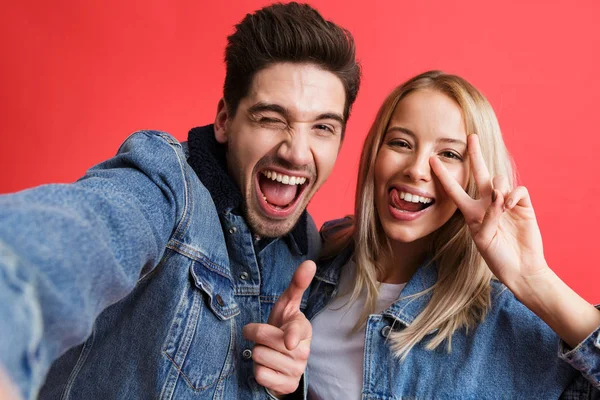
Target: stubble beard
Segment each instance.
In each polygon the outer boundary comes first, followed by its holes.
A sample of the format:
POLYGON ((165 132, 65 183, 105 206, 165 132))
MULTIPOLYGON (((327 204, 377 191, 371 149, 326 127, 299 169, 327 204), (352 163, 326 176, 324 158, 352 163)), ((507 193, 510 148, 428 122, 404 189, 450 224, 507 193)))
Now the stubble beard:
POLYGON ((252 233, 261 237, 270 238, 277 238, 288 234, 295 226, 306 207, 305 205, 298 208, 294 214, 284 219, 278 220, 269 218, 263 215, 261 211, 257 209, 261 206, 257 204, 254 204, 254 209, 249 199, 250 194, 249 192, 244 203, 244 214, 248 225, 252 233))

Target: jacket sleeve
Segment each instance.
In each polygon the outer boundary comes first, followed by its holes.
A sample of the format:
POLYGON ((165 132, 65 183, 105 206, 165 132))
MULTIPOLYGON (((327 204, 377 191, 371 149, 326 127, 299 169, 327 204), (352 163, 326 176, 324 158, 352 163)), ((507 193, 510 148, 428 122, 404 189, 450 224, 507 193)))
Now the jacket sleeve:
MULTIPOLYGON (((590 334, 587 338, 576 347, 571 349, 565 342, 561 341, 561 345, 559 351, 559 357, 581 372, 581 373, 597 391, 600 391, 600 326, 595 331, 590 334)), ((600 397, 600 392, 596 392, 599 399, 600 397)))
POLYGON ((144 131, 129 136, 115 157, 89 170, 83 178, 72 184, 47 185, 9 195, 0 196, 0 360, 25 399, 35 398, 53 361, 71 347, 81 343, 90 335, 95 319, 105 308, 121 299, 131 291, 140 277, 154 268, 161 258, 168 240, 185 207, 187 187, 186 178, 186 162, 179 143, 165 133, 144 131))

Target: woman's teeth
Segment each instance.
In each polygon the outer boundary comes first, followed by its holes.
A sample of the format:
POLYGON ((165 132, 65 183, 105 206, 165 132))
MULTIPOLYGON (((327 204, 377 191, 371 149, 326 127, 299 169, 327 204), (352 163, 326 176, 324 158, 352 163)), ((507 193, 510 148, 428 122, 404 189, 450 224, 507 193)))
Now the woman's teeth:
POLYGON ((294 185, 303 185, 306 181, 306 177, 299 177, 280 174, 276 172, 272 171, 262 171, 262 174, 271 180, 279 182, 283 184, 294 185))
POLYGON ((433 199, 404 192, 400 192, 400 199, 401 199, 408 202, 417 203, 430 204, 433 200, 433 199))

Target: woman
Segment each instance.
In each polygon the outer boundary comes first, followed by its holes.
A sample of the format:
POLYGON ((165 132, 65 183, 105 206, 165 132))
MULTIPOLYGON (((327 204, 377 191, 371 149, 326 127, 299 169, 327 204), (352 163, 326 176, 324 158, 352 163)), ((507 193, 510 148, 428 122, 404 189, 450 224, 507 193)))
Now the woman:
POLYGON ((399 398, 557 398, 568 389, 570 396, 599 395, 592 386, 600 387, 600 350, 594 345, 600 330, 600 312, 572 291, 550 270, 544 259, 541 237, 527 189, 514 186, 514 175, 494 112, 485 98, 465 79, 435 71, 419 75, 394 90, 382 105, 363 147, 357 188, 355 217, 324 225, 325 253, 312 288, 307 315, 313 322, 313 338, 308 366, 309 397, 316 399, 399 398))

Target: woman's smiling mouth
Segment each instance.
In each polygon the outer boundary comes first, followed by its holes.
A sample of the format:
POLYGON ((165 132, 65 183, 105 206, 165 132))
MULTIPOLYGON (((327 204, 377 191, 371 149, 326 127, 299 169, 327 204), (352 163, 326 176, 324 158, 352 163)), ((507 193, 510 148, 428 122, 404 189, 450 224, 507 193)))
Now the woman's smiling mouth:
POLYGON ((390 188, 389 193, 389 200, 391 207, 399 212, 414 213, 422 211, 426 209, 435 203, 435 198, 423 196, 405 191, 398 190, 397 188, 390 188))

